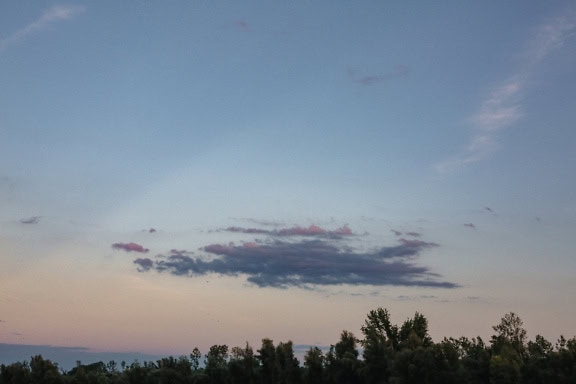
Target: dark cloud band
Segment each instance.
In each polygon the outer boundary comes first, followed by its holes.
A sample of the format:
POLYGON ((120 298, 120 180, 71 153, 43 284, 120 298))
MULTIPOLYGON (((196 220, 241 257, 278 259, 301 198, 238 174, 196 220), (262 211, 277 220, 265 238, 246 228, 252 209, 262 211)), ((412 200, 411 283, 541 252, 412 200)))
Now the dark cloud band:
POLYGON ((248 281, 260 287, 306 287, 349 284, 383 286, 387 285, 455 288, 457 284, 437 280, 438 276, 426 267, 414 264, 412 259, 425 249, 439 245, 415 239, 400 239, 398 245, 380 248, 370 252, 354 252, 351 248, 339 246, 322 239, 304 240, 296 242, 281 241, 276 239, 267 242, 235 244, 212 244, 202 248, 206 255, 212 256, 210 260, 205 257, 195 257, 188 253, 176 252, 155 259, 143 258, 133 261, 141 272, 154 270, 180 276, 199 276, 210 273, 232 276, 245 275, 248 281))

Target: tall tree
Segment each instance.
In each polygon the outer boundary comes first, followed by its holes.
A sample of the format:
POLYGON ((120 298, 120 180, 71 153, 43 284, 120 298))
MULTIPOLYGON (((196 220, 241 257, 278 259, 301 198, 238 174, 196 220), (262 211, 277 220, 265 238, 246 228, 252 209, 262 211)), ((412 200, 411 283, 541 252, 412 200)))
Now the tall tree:
POLYGON ((276 348, 276 364, 278 375, 278 384, 296 384, 301 383, 300 363, 294 355, 292 340, 287 342, 280 342, 276 348))
POLYGON ((306 353, 304 357, 304 366, 306 369, 305 378, 306 383, 311 384, 319 384, 323 382, 325 358, 322 351, 317 347, 311 347, 306 353))
POLYGON ((496 354, 500 354, 503 347, 507 345, 514 351, 517 353, 519 358, 521 359, 525 358, 526 337, 526 331, 523 327, 523 322, 518 315, 512 312, 509 312, 502 317, 500 323, 492 327, 496 334, 492 336, 491 341, 493 352, 496 354))
POLYGON ((228 359, 228 345, 214 345, 210 347, 208 354, 206 354, 205 367, 206 374, 208 375, 211 384, 223 384, 227 383, 228 379, 227 359, 228 359))
POLYGON ((263 384, 275 384, 277 380, 276 355, 276 350, 272 340, 268 338, 264 338, 262 341, 262 345, 258 352, 258 358, 261 364, 261 378, 263 384))
POLYGON ((233 347, 231 350, 231 356, 228 365, 231 378, 233 383, 244 384, 251 384, 256 382, 256 374, 258 363, 252 348, 247 342, 245 348, 237 347, 233 347))
POLYGON ((379 308, 369 312, 364 324, 361 328, 364 338, 361 342, 363 349, 363 356, 365 364, 364 373, 367 384, 386 383, 389 377, 390 365, 395 351, 398 347, 398 327, 391 324, 389 312, 385 309, 379 308))
POLYGON ((407 319, 400 328, 399 335, 400 347, 402 348, 406 347, 414 349, 419 346, 427 347, 432 344, 432 340, 428 333, 428 321, 424 316, 417 311, 412 319, 407 319))
POLYGON ((353 333, 346 330, 341 332, 340 341, 331 347, 326 358, 327 365, 326 370, 327 382, 337 384, 352 384, 360 382, 360 372, 362 365, 358 357, 359 353, 357 349, 357 340, 353 333))

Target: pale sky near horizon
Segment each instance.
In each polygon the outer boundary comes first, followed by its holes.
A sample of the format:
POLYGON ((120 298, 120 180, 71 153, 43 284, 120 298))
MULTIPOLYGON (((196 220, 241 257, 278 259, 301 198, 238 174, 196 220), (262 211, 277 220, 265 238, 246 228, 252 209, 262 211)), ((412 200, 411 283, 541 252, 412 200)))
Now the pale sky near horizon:
POLYGON ((357 335, 369 309, 388 307, 396 324, 419 311, 428 318, 433 338, 488 335, 504 313, 515 311, 523 320, 531 338, 540 333, 551 340, 576 335, 576 236, 576 7, 572 1, 387 2, 191 2, 0 2, 0 343, 88 348, 97 351, 180 354, 215 344, 243 345, 246 340, 256 347, 264 337, 301 344, 331 345, 345 328, 357 335))

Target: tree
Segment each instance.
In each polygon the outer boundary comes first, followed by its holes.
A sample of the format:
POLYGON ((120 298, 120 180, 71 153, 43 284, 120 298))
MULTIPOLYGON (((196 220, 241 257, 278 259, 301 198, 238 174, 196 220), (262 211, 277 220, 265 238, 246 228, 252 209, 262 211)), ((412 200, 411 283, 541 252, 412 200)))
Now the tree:
POLYGON ((297 384, 301 382, 301 378, 299 362, 294 355, 292 340, 287 342, 280 342, 276 348, 276 364, 278 376, 278 384, 297 384))
POLYGON ((470 339, 461 336, 458 340, 452 338, 448 339, 457 347, 463 371, 462 375, 464 376, 466 383, 475 384, 486 383, 489 381, 490 353, 481 337, 470 339))
POLYGON ((519 316, 512 312, 511 312, 504 315, 501 320, 500 323, 492 327, 497 334, 492 336, 491 342, 494 353, 499 354, 501 350, 505 345, 509 346, 518 354, 519 358, 523 359, 525 354, 526 335, 526 331, 523 327, 523 323, 519 316))
POLYGON ((233 383, 247 384, 256 383, 256 371, 258 366, 258 362, 255 356, 252 348, 247 342, 245 348, 237 347, 233 347, 231 351, 231 356, 228 364, 229 368, 229 372, 233 383))
POLYGON ((407 319, 400 328, 399 335, 400 347, 403 348, 407 347, 413 349, 419 346, 427 347, 432 344, 432 340, 428 333, 428 321, 421 313, 416 312, 412 319, 407 319))
POLYGON ((217 384, 223 384, 227 382, 228 378, 227 362, 228 356, 228 345, 214 345, 210 347, 210 348, 205 361, 205 370, 210 380, 210 383, 217 384))
POLYGON ((30 373, 31 383, 36 384, 44 384, 61 383, 61 377, 59 373, 57 364, 54 363, 49 360, 45 359, 40 355, 36 355, 31 358, 30 363, 30 373))
POLYGON ((311 347, 307 352, 304 357, 304 366, 306 369, 305 378, 307 383, 312 384, 318 384, 323 382, 324 368, 325 358, 322 351, 317 347, 311 347))
POLYGON ((258 352, 258 358, 261 364, 261 378, 263 384, 271 384, 276 383, 277 379, 276 356, 276 350, 272 340, 268 338, 264 338, 262 341, 262 345, 258 352))
POLYGON ((26 384, 30 383, 30 368, 27 362, 16 362, 8 365, 0 364, 0 383, 11 384, 26 384))
POLYGON ((199 367, 200 363, 201 354, 200 350, 196 347, 195 347, 190 355, 191 368, 195 371, 197 371, 199 367))
POLYGON ((500 353, 492 355, 490 362, 490 384, 515 384, 520 383, 521 374, 520 373, 521 362, 517 351, 513 349, 511 345, 505 344, 500 348, 500 353))
POLYGON ((339 342, 332 346, 326 357, 327 367, 327 379, 329 383, 345 384, 360 383, 360 375, 361 363, 358 359, 357 340, 352 332, 344 330, 341 334, 339 342))
POLYGON ((389 366, 395 352, 398 348, 398 330, 397 326, 391 324, 390 316, 387 310, 382 308, 378 308, 369 312, 364 325, 360 328, 365 337, 361 342, 363 349, 363 356, 365 364, 364 373, 365 379, 368 384, 384 383, 388 381, 390 367, 389 366))

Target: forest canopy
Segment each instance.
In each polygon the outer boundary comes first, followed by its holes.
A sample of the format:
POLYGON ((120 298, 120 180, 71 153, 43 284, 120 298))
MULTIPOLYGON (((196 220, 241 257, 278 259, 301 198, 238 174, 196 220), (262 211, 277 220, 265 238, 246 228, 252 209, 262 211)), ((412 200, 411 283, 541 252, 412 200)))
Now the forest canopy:
POLYGON ((568 339, 562 335, 554 344, 540 335, 529 341, 520 316, 512 312, 505 314, 492 329, 494 333, 486 343, 481 337, 445 338, 435 343, 428 333, 428 321, 424 315, 417 312, 400 325, 392 324, 388 309, 378 308, 369 312, 361 328, 360 338, 346 330, 342 331, 338 341, 326 350, 311 346, 301 361, 296 357, 292 341, 274 343, 270 338, 263 338, 260 348, 255 349, 247 343, 243 346, 212 345, 204 355, 198 348, 193 348, 189 356, 167 357, 152 361, 126 363, 113 361, 84 364, 78 361, 77 366, 68 371, 60 370, 57 363, 37 355, 26 361, 0 365, 0 384, 65 384, 69 383, 124 384, 197 383, 220 384, 309 384, 452 383, 576 383, 576 336, 568 339))

